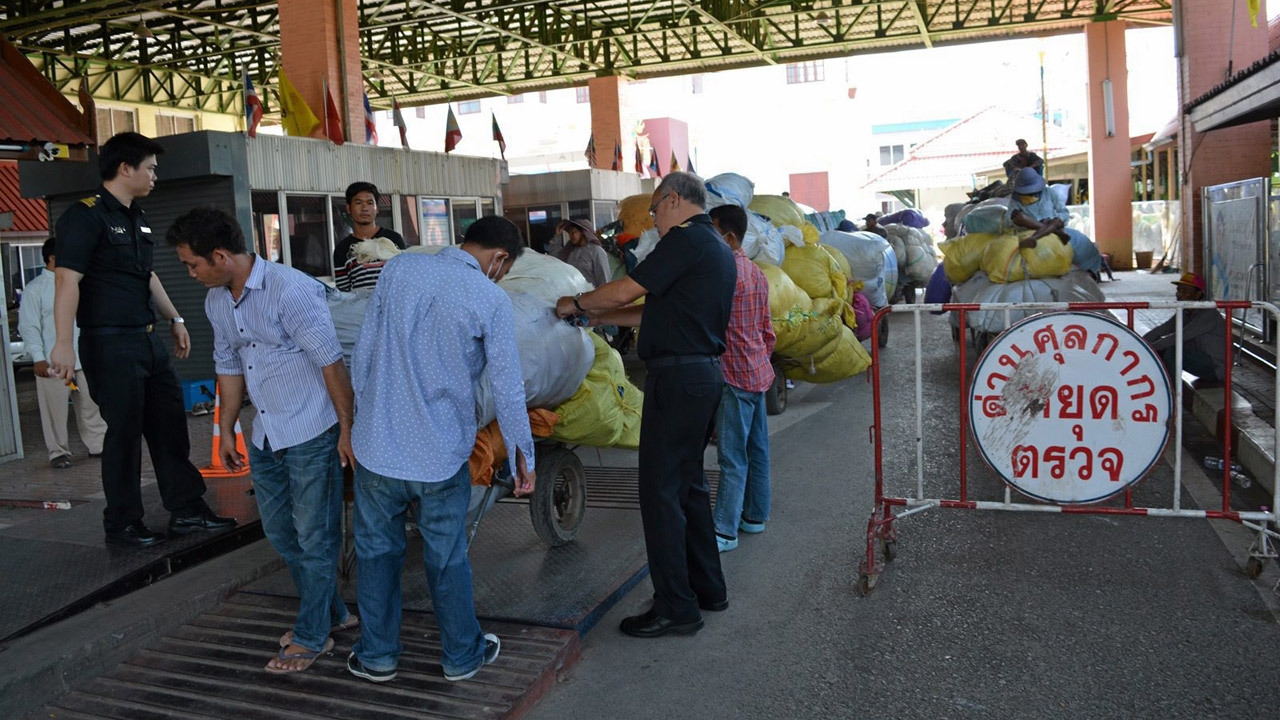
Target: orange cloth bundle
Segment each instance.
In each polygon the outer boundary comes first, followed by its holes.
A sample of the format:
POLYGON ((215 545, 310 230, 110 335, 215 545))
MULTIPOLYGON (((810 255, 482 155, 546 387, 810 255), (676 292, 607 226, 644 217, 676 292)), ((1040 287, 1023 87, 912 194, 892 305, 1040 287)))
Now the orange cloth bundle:
MULTIPOLYGON (((469 469, 473 485, 489 487, 497 469, 509 457, 496 419, 478 431, 475 445, 469 460, 469 469)), ((544 438, 550 436, 555 425, 559 420, 559 416, 550 410, 540 408, 527 410, 532 434, 536 438, 544 438)))

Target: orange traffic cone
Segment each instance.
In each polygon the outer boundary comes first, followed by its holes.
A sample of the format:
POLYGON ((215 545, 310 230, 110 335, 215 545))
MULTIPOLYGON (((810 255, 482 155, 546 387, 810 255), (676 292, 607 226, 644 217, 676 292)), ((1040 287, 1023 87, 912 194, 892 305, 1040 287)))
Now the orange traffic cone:
POLYGON ((246 447, 239 420, 237 420, 234 428, 236 449, 244 459, 244 469, 237 471, 229 469, 222 464, 220 458, 221 433, 220 424, 220 387, 215 386, 215 394, 213 418, 212 456, 210 465, 200 469, 201 475, 206 478, 229 478, 240 477, 249 474, 250 470, 246 447))

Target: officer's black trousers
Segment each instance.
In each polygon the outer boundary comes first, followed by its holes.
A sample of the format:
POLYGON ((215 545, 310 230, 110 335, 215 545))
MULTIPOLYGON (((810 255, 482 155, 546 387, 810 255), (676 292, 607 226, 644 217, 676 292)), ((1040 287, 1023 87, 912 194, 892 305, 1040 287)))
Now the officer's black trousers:
POLYGON ((650 369, 646 378, 639 455, 639 498, 651 578, 655 591, 654 611, 659 615, 675 622, 692 622, 700 617, 698 603, 711 604, 726 600, 726 588, 719 557, 707 479, 703 467, 703 456, 721 397, 723 380, 719 364, 703 363, 650 369))
POLYGON ((107 424, 102 456, 102 481, 107 504, 104 514, 104 527, 109 533, 143 517, 144 509, 141 497, 141 438, 145 436, 164 507, 171 512, 199 508, 206 488, 202 476, 189 459, 190 447, 181 387, 168 351, 156 333, 135 332, 115 335, 83 335, 80 339, 80 357, 92 397, 107 424))

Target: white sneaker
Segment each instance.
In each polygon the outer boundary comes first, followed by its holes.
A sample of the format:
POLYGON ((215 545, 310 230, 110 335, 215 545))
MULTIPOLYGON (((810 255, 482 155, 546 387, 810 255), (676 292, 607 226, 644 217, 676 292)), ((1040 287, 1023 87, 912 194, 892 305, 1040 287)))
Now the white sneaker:
POLYGON ((500 639, 495 634, 487 633, 483 635, 485 642, 485 647, 481 664, 468 672, 460 674, 452 675, 445 673, 445 679, 451 681, 460 681, 469 679, 475 676, 481 668, 496 661, 500 652, 500 639))

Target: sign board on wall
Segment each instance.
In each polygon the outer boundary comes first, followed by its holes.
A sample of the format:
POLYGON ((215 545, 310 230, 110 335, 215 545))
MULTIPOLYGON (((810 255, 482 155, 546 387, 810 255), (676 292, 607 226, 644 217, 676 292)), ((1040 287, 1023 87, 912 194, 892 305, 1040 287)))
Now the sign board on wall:
POLYGON ((1036 499, 1059 504, 1082 504, 1103 501, 1139 481, 1159 459, 1167 441, 1172 403, 1169 380, 1161 360, 1138 335, 1109 316, 1084 312, 1060 312, 1035 315, 1012 326, 989 346, 978 363, 967 401, 973 437, 987 464, 1012 487, 1036 499))

